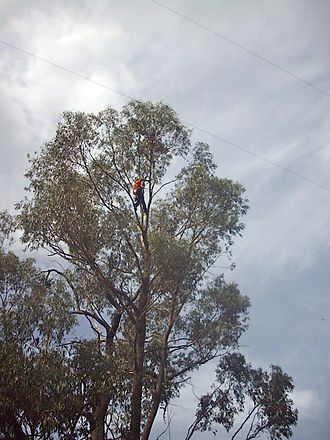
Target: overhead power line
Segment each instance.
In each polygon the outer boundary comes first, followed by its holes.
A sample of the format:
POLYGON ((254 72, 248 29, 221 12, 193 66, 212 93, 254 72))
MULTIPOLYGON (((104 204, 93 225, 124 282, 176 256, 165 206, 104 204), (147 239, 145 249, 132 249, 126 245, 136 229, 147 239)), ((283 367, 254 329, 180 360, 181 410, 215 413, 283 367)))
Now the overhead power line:
POLYGON ((123 97, 131 99, 136 99, 118 90, 112 88, 106 85, 92 79, 87 76, 74 71, 69 68, 63 66, 44 58, 22 49, 7 42, 0 40, 0 43, 9 47, 16 50, 17 51, 30 56, 41 61, 74 75, 84 80, 86 80, 98 86, 102 87, 123 97))
POLYGON ((330 93, 322 89, 316 85, 293 73, 287 69, 257 53, 250 49, 233 40, 225 35, 214 30, 209 27, 202 24, 191 18, 186 16, 178 11, 165 5, 161 3, 156 0, 149 0, 159 6, 189 22, 207 31, 229 43, 234 46, 252 55, 262 61, 266 63, 288 75, 292 78, 310 87, 327 96, 330 96, 330 93))
POLYGON ((227 144, 253 156, 290 174, 301 179, 302 179, 327 191, 330 192, 330 189, 323 185, 307 177, 279 164, 248 149, 242 146, 227 139, 210 132, 202 128, 196 126, 186 121, 183 121, 184 124, 188 125, 197 130, 206 134, 227 144))
MULTIPOLYGON (((319 183, 307 177, 262 156, 249 150, 249 149, 211 132, 184 120, 183 123, 199 131, 223 142, 229 145, 253 156, 288 173, 323 189, 330 192, 330 189, 319 183)), ((4 41, 0 40, 0 43, 17 51, 35 58, 52 66, 90 82, 96 85, 104 88, 112 92, 129 99, 137 99, 118 90, 101 83, 71 69, 34 54, 4 41)))

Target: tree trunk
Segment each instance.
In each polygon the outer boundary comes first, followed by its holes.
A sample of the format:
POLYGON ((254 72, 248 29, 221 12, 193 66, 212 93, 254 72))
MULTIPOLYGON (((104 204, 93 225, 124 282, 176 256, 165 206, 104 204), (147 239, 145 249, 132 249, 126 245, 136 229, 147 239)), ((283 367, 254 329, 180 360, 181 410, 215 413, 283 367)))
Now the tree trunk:
POLYGON ((151 409, 142 433, 141 440, 148 440, 150 435, 151 430, 160 405, 162 394, 164 388, 166 365, 167 367, 168 345, 168 339, 170 335, 172 328, 174 324, 174 317, 173 319, 175 302, 173 298, 172 304, 172 308, 169 325, 163 337, 163 347, 161 353, 159 366, 158 375, 156 386, 153 393, 153 399, 151 409))
POLYGON ((136 325, 135 348, 135 357, 134 374, 132 395, 131 404, 131 417, 130 440, 138 440, 140 437, 141 413, 141 403, 142 395, 143 375, 144 353, 146 330, 146 310, 148 295, 148 280, 144 280, 138 310, 139 312, 138 321, 136 325))
POLYGON ((149 245, 147 237, 147 225, 145 225, 140 236, 143 255, 143 270, 140 295, 139 300, 136 327, 134 351, 135 358, 134 363, 134 371, 133 386, 131 404, 130 440, 140 440, 141 413, 141 405, 143 381, 144 357, 146 330, 146 325, 147 321, 146 316, 150 285, 149 287, 150 275, 150 254, 149 245))
POLYGON ((91 440, 105 440, 105 431, 104 427, 105 423, 105 418, 107 411, 110 399, 108 395, 103 395, 100 399, 98 405, 92 415, 91 432, 91 440))
POLYGON ((141 440, 148 440, 152 427, 160 405, 164 382, 165 372, 166 358, 166 354, 163 349, 162 357, 156 387, 153 393, 153 399, 151 411, 149 415, 142 433, 141 440))
POLYGON ((25 434, 21 426, 14 415, 13 414, 5 413, 6 414, 0 416, 0 420, 2 424, 7 425, 8 429, 13 436, 14 440, 28 440, 29 437, 25 434))
MULTIPOLYGON (((105 393, 101 395, 101 396, 95 409, 91 415, 90 422, 91 440, 105 440, 105 419, 110 399, 109 393, 105 393)), ((106 331, 106 353, 110 365, 113 352, 113 340, 120 323, 122 312, 115 312, 112 318, 111 326, 107 326, 106 331)))

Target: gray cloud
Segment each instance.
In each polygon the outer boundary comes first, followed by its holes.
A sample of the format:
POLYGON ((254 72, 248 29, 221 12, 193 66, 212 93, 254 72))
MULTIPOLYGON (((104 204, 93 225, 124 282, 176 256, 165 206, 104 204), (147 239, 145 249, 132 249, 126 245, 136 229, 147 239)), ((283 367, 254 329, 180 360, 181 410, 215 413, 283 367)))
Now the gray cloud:
MULTIPOLYGON (((100 1, 94 2, 42 2, 2 1, 0 7, 1 39, 137 98, 166 101, 175 108, 181 118, 310 178, 329 188, 329 171, 330 161, 329 98, 208 32, 146 0, 115 2, 100 1)), ((219 167, 219 175, 238 180, 246 186, 251 206, 244 235, 235 245, 234 254, 238 269, 226 275, 237 282, 252 301, 250 330, 244 337, 248 357, 257 365, 280 364, 295 378, 295 400, 302 413, 295 437, 300 440, 328 438, 329 386, 329 267, 330 198, 329 193, 195 129, 193 139, 209 142, 219 167)), ((59 115, 64 110, 98 111, 109 104, 118 108, 126 101, 123 97, 0 44, 0 69, 1 189, 0 209, 12 209, 13 204, 23 197, 24 171, 27 165, 26 153, 36 151, 54 132, 59 115)), ((329 31, 328 22, 330 3, 324 0, 313 1, 256 0, 231 2, 163 0, 166 5, 221 33, 326 90, 330 90, 329 31)), ((174 408, 172 435, 180 435, 184 419, 188 424, 191 411, 174 408)), ((202 390, 209 372, 194 377, 194 384, 202 390)), ((187 389, 182 404, 190 402, 187 389)), ((202 434, 195 439, 210 438, 209 434, 202 434)))

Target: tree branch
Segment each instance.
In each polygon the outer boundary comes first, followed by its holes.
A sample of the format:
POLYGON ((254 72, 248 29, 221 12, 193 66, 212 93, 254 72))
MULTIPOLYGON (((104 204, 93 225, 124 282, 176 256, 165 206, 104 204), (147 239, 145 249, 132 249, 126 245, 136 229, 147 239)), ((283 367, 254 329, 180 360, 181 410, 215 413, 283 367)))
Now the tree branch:
POLYGON ((176 178, 172 180, 165 183, 161 185, 159 189, 152 195, 152 199, 153 198, 158 194, 156 193, 159 193, 163 187, 165 187, 165 186, 177 181, 178 179, 176 178))
POLYGON ((250 418, 255 411, 256 409, 260 407, 260 404, 256 404, 248 414, 247 416, 231 438, 231 440, 235 440, 234 439, 237 435, 243 428, 246 423, 250 418))
POLYGON ((98 322, 99 324, 103 326, 106 331, 108 331, 110 328, 109 324, 103 319, 99 317, 95 314, 91 312, 84 310, 73 310, 75 311, 70 311, 69 314, 80 315, 91 318, 98 322))

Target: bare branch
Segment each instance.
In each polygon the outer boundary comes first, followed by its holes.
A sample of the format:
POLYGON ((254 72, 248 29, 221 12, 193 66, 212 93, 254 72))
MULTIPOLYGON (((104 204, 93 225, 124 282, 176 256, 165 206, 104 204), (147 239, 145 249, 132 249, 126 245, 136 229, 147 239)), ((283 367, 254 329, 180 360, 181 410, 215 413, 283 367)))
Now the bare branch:
POLYGON ((82 315, 88 318, 88 317, 93 319, 99 323, 100 325, 104 327, 104 329, 108 331, 110 327, 108 323, 103 319, 98 316, 94 313, 84 310, 75 310, 68 312, 73 315, 82 315))
POLYGON ((169 432, 169 439, 170 437, 170 426, 172 421, 173 415, 168 417, 168 421, 166 426, 164 430, 157 436, 156 440, 159 440, 161 436, 162 437, 168 430, 169 432))
POLYGON ((177 181, 178 179, 176 178, 161 185, 159 189, 152 195, 152 198, 154 198, 157 194, 158 193, 162 190, 161 189, 167 185, 168 185, 177 181))
POLYGON ((241 424, 239 428, 236 431, 232 437, 231 440, 235 440, 234 439, 237 435, 243 428, 246 423, 250 418, 255 411, 260 407, 260 404, 256 404, 248 414, 241 424))

